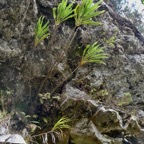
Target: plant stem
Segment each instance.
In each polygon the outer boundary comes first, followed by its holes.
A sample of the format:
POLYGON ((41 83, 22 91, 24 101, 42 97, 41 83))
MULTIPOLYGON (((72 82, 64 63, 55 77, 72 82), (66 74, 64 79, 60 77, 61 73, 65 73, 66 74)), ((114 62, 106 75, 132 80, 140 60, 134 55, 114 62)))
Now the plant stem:
POLYGON ((56 27, 55 25, 54 30, 52 34, 49 42, 47 46, 47 48, 51 48, 52 45, 56 39, 56 35, 57 31, 60 26, 60 25, 57 26, 56 27))
POLYGON ((54 76, 53 70, 54 72, 54 70, 63 59, 64 54, 67 52, 73 41, 77 33, 78 29, 78 27, 75 27, 72 31, 72 32, 64 46, 64 48, 59 57, 58 56, 59 59, 58 60, 52 68, 51 70, 50 68, 50 72, 49 70, 45 78, 41 84, 40 89, 39 87, 38 93, 40 93, 45 83, 49 77, 53 74, 54 76), (76 32, 75 30, 76 28, 76 32))
POLYGON ((33 79, 32 74, 32 68, 34 55, 34 49, 32 49, 32 51, 29 57, 29 61, 30 63, 29 68, 30 66, 30 71, 28 79, 29 95, 29 101, 31 99, 32 95, 32 89, 31 80, 33 79))
POLYGON ((71 74, 67 77, 60 83, 54 88, 50 94, 51 97, 57 89, 66 81, 68 81, 66 80, 72 76, 75 71, 76 73, 76 70, 81 66, 79 65, 70 73, 71 74))
POLYGON ((44 135, 44 134, 48 134, 52 132, 53 131, 47 131, 49 132, 45 132, 31 136, 33 138, 44 135))

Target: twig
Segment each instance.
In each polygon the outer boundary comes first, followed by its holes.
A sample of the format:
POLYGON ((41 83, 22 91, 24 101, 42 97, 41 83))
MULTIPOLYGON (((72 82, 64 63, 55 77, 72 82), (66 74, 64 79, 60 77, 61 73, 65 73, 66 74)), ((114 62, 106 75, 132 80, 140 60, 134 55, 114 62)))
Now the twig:
POLYGON ((80 66, 80 65, 76 67, 71 73, 68 77, 67 77, 60 83, 54 88, 50 94, 51 97, 57 89, 69 78, 73 75, 73 74, 80 66))

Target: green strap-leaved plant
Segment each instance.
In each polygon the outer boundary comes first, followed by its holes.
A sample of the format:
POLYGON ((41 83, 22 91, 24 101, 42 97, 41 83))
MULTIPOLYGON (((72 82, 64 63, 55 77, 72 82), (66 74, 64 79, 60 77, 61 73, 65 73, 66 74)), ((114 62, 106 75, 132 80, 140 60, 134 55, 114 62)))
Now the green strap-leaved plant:
POLYGON ((94 0, 82 0, 82 2, 78 4, 74 10, 74 14, 75 22, 76 26, 87 25, 98 25, 102 24, 100 22, 96 22, 92 20, 92 18, 98 16, 104 12, 105 11, 98 11, 98 9, 103 0, 101 0, 94 4, 93 1, 94 0))
POLYGON ((104 59, 108 58, 108 55, 105 53, 103 48, 99 46, 101 45, 97 43, 99 42, 95 42, 95 43, 91 45, 87 45, 83 52, 82 58, 80 63, 80 67, 81 66, 87 63, 92 63, 90 62, 105 64, 103 61, 104 59))
POLYGON ((49 32, 49 21, 47 21, 44 25, 44 16, 41 16, 38 20, 37 24, 36 25, 35 32, 34 47, 35 47, 42 41, 50 35, 49 32))
POLYGON ((62 0, 61 4, 60 2, 57 8, 53 8, 53 16, 55 20, 55 25, 58 26, 59 25, 64 21, 68 19, 73 17, 74 16, 72 6, 73 8, 73 4, 72 3, 68 5, 68 0, 62 0))

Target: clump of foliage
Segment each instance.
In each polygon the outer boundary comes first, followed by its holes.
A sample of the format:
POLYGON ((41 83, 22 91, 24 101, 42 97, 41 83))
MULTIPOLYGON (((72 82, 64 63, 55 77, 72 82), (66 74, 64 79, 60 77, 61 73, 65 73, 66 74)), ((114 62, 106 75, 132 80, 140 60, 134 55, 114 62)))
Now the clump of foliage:
POLYGON ((74 15, 75 21, 76 26, 87 25, 98 25, 102 24, 100 22, 96 22, 92 20, 92 18, 98 16, 104 12, 105 11, 98 11, 98 7, 99 8, 102 1, 103 0, 101 0, 94 4, 93 1, 94 0, 82 0, 82 2, 77 5, 74 11, 74 15))
POLYGON ((41 104, 44 104, 45 101, 50 99, 50 93, 45 93, 43 94, 37 94, 39 95, 39 99, 41 104))
POLYGON ((42 15, 38 20, 37 24, 36 25, 35 32, 34 47, 35 47, 42 41, 50 35, 49 32, 49 21, 47 21, 44 25, 44 18, 42 15))
POLYGON ((62 117, 54 126, 52 129, 52 131, 55 131, 63 129, 70 129, 70 125, 66 124, 69 123, 71 120, 70 119, 66 117, 62 117))
POLYGON ((95 42, 95 43, 91 45, 87 45, 83 52, 82 58, 80 63, 80 67, 81 66, 87 63, 92 63, 90 62, 105 64, 103 61, 104 59, 108 58, 108 55, 104 52, 104 48, 99 46, 101 45, 97 43, 99 42, 95 42))
POLYGON ((66 117, 62 117, 59 121, 57 121, 51 130, 46 132, 41 133, 37 135, 33 135, 32 138, 37 138, 37 137, 42 139, 43 143, 48 143, 49 139, 48 141, 48 136, 51 135, 52 141, 54 143, 56 143, 56 139, 57 137, 60 141, 62 139, 63 135, 63 129, 70 129, 71 128, 69 124, 68 124, 71 120, 70 119, 66 117))
POLYGON ((61 25, 59 24, 66 20, 73 17, 74 16, 73 13, 73 8, 72 10, 73 4, 72 3, 68 5, 68 0, 62 0, 61 4, 60 2, 57 8, 53 8, 53 16, 55 20, 55 24, 56 26, 61 25))

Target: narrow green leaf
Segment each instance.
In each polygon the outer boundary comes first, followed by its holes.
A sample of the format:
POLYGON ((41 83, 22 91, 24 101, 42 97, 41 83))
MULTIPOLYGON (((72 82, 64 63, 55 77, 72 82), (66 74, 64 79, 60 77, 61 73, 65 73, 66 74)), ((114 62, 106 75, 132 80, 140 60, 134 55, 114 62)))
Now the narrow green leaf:
POLYGON ((68 0, 62 0, 61 4, 60 2, 57 8, 53 9, 53 16, 55 20, 55 25, 61 25, 59 24, 66 20, 74 16, 73 13, 73 8, 72 10, 73 4, 71 3, 72 4, 68 4, 68 0))
POLYGON ((44 18, 42 15, 38 20, 37 24, 36 25, 35 32, 34 30, 35 34, 34 45, 35 47, 42 41, 49 36, 49 22, 48 22, 44 24, 44 18))
POLYGON ((66 124, 69 123, 71 120, 70 119, 66 117, 62 117, 54 126, 52 129, 52 131, 54 131, 65 128, 70 128, 70 125, 66 124))
POLYGON ((55 20, 56 18, 56 8, 54 6, 53 11, 53 16, 55 20))
POLYGON ((96 63, 100 63, 104 64, 103 60, 109 57, 108 56, 104 51, 104 48, 99 46, 98 42, 95 42, 95 43, 91 45, 87 45, 83 52, 83 53, 80 65, 84 65, 86 63, 95 62, 96 63))
POLYGON ((84 25, 96 25, 99 23, 95 23, 92 19, 92 18, 97 16, 103 13, 105 11, 97 11, 98 7, 99 8, 102 1, 103 0, 101 0, 94 4, 93 1, 94 0, 82 0, 82 3, 79 3, 74 10, 75 25, 77 26, 84 25))

